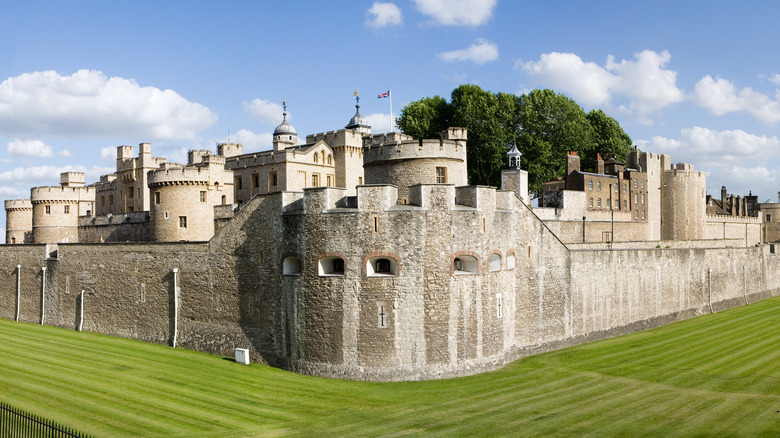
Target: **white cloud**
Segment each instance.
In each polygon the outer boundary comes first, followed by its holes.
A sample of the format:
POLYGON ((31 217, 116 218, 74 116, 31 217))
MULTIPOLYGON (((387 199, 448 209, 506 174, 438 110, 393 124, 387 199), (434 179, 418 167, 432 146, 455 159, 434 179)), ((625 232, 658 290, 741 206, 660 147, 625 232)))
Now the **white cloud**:
POLYGON ((371 8, 367 12, 371 17, 366 20, 365 25, 369 27, 378 28, 393 26, 400 26, 403 22, 401 10, 393 3, 374 2, 371 8))
POLYGON ((492 17, 493 12, 498 0, 413 0, 418 11, 433 18, 435 23, 445 25, 457 25, 476 26, 484 24, 492 17))
POLYGON ((391 131, 391 122, 389 113, 384 114, 382 113, 376 113, 365 116, 367 124, 371 126, 371 133, 385 133, 391 131))
POLYGON ((751 134, 741 130, 714 131, 700 126, 681 130, 679 139, 671 139, 663 137, 653 137, 650 141, 636 141, 640 149, 650 152, 669 154, 673 163, 686 162, 694 165, 695 170, 707 172, 707 184, 710 192, 719 194, 720 186, 726 185, 730 193, 745 194, 751 191, 760 196, 762 201, 768 196, 774 197, 779 183, 780 169, 770 169, 771 163, 777 164, 777 160, 780 155, 780 140, 775 136, 768 137, 751 134))
MULTIPOLYGON (((250 116, 264 123, 271 124, 276 124, 281 123, 282 120, 283 106, 267 100, 257 98, 249 102, 243 102, 243 110, 251 115, 250 116)), ((292 115, 288 114, 288 121, 292 119, 292 115)))
POLYGON ((245 153, 252 151, 262 151, 272 149, 273 135, 271 132, 258 134, 246 129, 242 129, 237 132, 228 138, 227 137, 216 140, 215 143, 226 143, 228 142, 241 144, 245 153))
POLYGON ((603 67, 593 62, 584 62, 577 54, 553 52, 541 55, 539 61, 525 63, 521 61, 517 63, 534 81, 543 85, 568 94, 577 101, 593 107, 609 105, 619 98, 628 99, 627 110, 634 115, 641 117, 684 99, 684 92, 676 86, 676 72, 665 68, 671 57, 667 50, 660 53, 646 50, 636 54, 634 61, 622 60, 617 63, 611 54, 603 67))
POLYGON ((738 91, 732 82, 718 77, 713 79, 709 74, 700 80, 695 86, 694 94, 696 103, 718 116, 734 112, 746 112, 758 120, 768 124, 773 124, 780 121, 780 104, 777 97, 773 100, 769 96, 755 91, 749 86, 738 91))
POLYGON ((73 157, 73 155, 69 150, 65 149, 58 153, 59 156, 65 158, 69 158, 73 157))
POLYGON ((780 85, 780 74, 776 73, 773 73, 773 74, 767 77, 763 76, 760 76, 761 78, 766 79, 773 83, 777 85, 780 85))
POLYGON ((489 62, 498 60, 499 56, 497 45, 479 37, 475 43, 465 49, 451 51, 441 53, 437 56, 443 60, 448 62, 461 61, 470 61, 480 65, 483 65, 489 62))
POLYGON ((46 145, 42 140, 20 140, 16 139, 7 144, 7 151, 14 156, 28 156, 42 158, 49 158, 53 156, 52 146, 46 145))
POLYGON ((9 78, 0 83, 0 133, 32 135, 113 136, 140 137, 155 139, 193 139, 218 118, 205 106, 187 100, 172 90, 162 90, 152 87, 141 87, 134 80, 117 77, 108 78, 100 71, 82 69, 69 76, 62 75, 54 71, 32 72, 9 78))
POLYGON ((110 147, 104 147, 100 149, 100 156, 103 161, 107 163, 116 163, 117 154, 116 147, 108 146, 110 147))

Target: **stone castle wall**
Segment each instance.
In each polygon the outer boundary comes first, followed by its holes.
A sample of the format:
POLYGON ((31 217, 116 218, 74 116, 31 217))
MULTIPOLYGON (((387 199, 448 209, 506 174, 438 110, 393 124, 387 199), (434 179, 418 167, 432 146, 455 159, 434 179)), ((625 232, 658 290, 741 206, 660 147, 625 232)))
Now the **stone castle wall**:
POLYGON ((428 379, 471 374, 497 368, 524 355, 634 331, 708 312, 777 294, 780 287, 780 254, 768 245, 744 248, 652 248, 612 250, 570 250, 514 194, 487 188, 430 184, 410 187, 410 205, 396 205, 398 190, 391 186, 358 187, 358 208, 345 208, 345 189, 311 188, 300 194, 280 193, 254 197, 207 243, 59 244, 56 249, 41 245, 6 245, 0 255, 0 270, 7 277, 0 287, 0 317, 15 319, 17 265, 21 265, 20 320, 37 323, 75 329, 80 319, 80 291, 84 290, 84 329, 152 342, 178 346, 228 356, 235 347, 249 348, 254 360, 300 372, 353 379, 388 380, 428 379), (338 257, 344 261, 343 272, 331 272, 322 265, 338 257), (390 272, 376 272, 378 259, 387 260, 390 272), (179 286, 180 308, 174 313, 175 283, 179 286), (45 308, 41 311, 43 275, 46 266, 45 308))
POLYGON ((84 243, 119 242, 147 242, 152 240, 149 212, 144 211, 130 213, 101 216, 83 216, 78 218, 78 241, 84 243))
POLYGON ((762 242, 762 217, 742 216, 707 215, 704 231, 704 239, 742 239, 741 246, 752 246, 762 242))

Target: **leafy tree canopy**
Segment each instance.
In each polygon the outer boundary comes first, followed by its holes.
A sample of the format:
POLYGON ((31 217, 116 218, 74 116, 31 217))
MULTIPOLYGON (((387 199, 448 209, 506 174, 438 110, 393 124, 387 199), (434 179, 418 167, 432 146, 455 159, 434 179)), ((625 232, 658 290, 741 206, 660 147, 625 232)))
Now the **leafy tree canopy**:
POLYGON ((600 153, 605 158, 610 155, 623 159, 631 148, 631 140, 616 121, 599 109, 586 113, 574 100, 550 90, 535 90, 521 96, 505 93, 493 93, 475 85, 462 85, 453 90, 449 102, 440 96, 426 97, 404 107, 396 121, 402 132, 417 138, 433 138, 450 125, 468 128, 468 174, 470 184, 500 186, 500 173, 506 162, 506 153, 514 141, 523 155, 522 167, 529 171, 529 189, 538 194, 542 183, 556 177, 564 176, 567 151, 577 151, 582 158, 583 170, 594 170, 596 154, 600 153))

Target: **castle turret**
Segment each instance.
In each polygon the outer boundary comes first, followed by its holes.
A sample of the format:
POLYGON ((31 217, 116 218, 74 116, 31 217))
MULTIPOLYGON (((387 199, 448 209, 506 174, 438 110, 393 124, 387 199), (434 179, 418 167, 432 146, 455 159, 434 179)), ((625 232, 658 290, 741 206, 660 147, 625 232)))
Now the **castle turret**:
POLYGON ((678 163, 673 170, 665 170, 662 175, 661 194, 661 240, 695 240, 704 238, 704 231, 706 216, 706 175, 702 172, 694 171, 693 166, 689 164, 678 163))
POLYGON ((287 121, 288 111, 287 113, 286 99, 283 103, 283 120, 281 124, 277 126, 273 134, 273 147, 274 151, 279 151, 292 146, 296 146, 298 142, 297 134, 294 128, 287 121))
POLYGON ((214 235, 214 206, 233 204, 233 172, 225 169, 225 157, 209 154, 200 156, 200 161, 196 164, 184 166, 171 164, 149 172, 148 179, 152 199, 150 213, 152 239, 156 241, 207 241, 214 235))
POLYGON ((524 203, 529 204, 530 202, 528 187, 528 172, 520 168, 520 160, 521 154, 514 143, 507 154, 508 158, 508 167, 502 171, 502 177, 501 182, 502 186, 502 190, 513 190, 524 203))
POLYGON ((29 199, 18 199, 16 200, 6 200, 4 204, 6 215, 6 233, 5 242, 8 244, 17 244, 32 243, 32 205, 29 199))
POLYGON ((82 177, 68 173, 63 173, 60 179, 66 183, 60 187, 36 187, 31 189, 30 201, 32 205, 32 233, 33 243, 78 242, 78 215, 91 215, 94 210, 95 192, 94 187, 72 186, 68 185, 72 175, 77 180, 82 177))
POLYGON ((467 185, 466 146, 467 132, 466 128, 449 128, 442 132, 440 139, 422 139, 416 140, 407 135, 392 132, 364 137, 363 159, 366 184, 391 184, 397 186, 399 203, 408 202, 409 186, 417 184, 452 184, 456 186, 467 185))
POLYGON ((345 127, 346 129, 355 131, 361 134, 371 134, 371 126, 367 124, 366 119, 360 114, 359 109, 360 108, 359 101, 359 96, 357 91, 355 92, 356 106, 356 111, 355 115, 351 118, 349 122, 345 127))

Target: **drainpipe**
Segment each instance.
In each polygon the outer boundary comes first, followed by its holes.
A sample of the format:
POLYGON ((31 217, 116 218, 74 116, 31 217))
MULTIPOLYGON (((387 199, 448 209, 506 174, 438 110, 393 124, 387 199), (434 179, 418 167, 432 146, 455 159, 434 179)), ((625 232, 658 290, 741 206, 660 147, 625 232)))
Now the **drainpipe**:
POLYGON ((173 268, 174 288, 174 326, 172 343, 172 347, 176 348, 177 339, 178 323, 178 317, 179 297, 177 276, 178 272, 178 268, 173 268))
POLYGON ((582 242, 585 243, 586 239, 585 226, 586 216, 583 216, 582 219, 582 242))
POLYGON ((80 318, 78 326, 78 331, 82 331, 84 316, 84 294, 85 290, 82 290, 80 294, 80 313, 79 311, 80 318))
POLYGON ((21 276, 21 265, 17 265, 17 291, 16 310, 16 314, 15 321, 19 321, 20 313, 20 298, 21 276))
POLYGON ((46 267, 42 267, 42 278, 41 301, 41 316, 40 325, 44 325, 45 315, 45 296, 46 274, 46 267))
POLYGON ((714 313, 712 305, 712 291, 711 276, 712 270, 710 267, 708 270, 708 276, 709 296, 709 305, 711 313, 714 313))
POLYGON ((743 293, 746 305, 749 304, 748 301, 746 294, 746 265, 743 265, 743 293))

